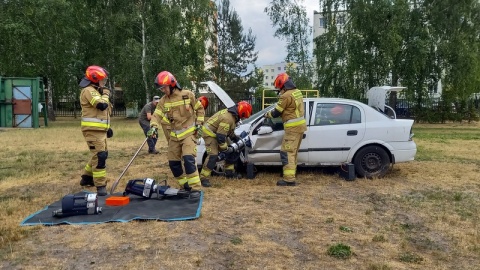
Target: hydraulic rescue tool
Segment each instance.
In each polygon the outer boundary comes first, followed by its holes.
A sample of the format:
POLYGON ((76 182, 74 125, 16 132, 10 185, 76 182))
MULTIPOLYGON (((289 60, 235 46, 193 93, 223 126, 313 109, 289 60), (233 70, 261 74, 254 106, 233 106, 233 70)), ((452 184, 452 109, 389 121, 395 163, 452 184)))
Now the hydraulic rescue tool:
POLYGON ((169 187, 166 180, 163 181, 165 185, 156 184, 155 180, 150 178, 146 178, 144 179, 139 179, 129 180, 123 194, 125 196, 129 194, 132 194, 146 198, 151 198, 153 194, 156 194, 158 199, 162 199, 168 196, 175 196, 183 198, 195 198, 199 196, 200 191, 196 190, 192 190, 190 187, 186 186, 185 189, 179 189, 169 187))
POLYGON ((78 215, 83 215, 98 214, 102 212, 102 208, 98 206, 98 201, 96 193, 87 193, 83 195, 76 195, 70 194, 63 197, 61 202, 62 204, 62 208, 58 210, 55 210, 52 212, 52 216, 57 217, 64 217, 78 215))
POLYGON ((251 143, 250 138, 246 132, 245 131, 240 134, 239 139, 228 146, 227 150, 224 151, 219 153, 218 158, 219 161, 226 159, 227 155, 229 155, 237 153, 237 154, 241 152, 245 147, 251 147, 251 143))
POLYGON ((110 194, 113 194, 120 180, 123 176, 133 161, 136 157, 147 141, 148 139, 148 137, 146 137, 142 144, 138 149, 130 161, 120 175, 115 181, 112 185, 112 186, 110 190, 110 194))

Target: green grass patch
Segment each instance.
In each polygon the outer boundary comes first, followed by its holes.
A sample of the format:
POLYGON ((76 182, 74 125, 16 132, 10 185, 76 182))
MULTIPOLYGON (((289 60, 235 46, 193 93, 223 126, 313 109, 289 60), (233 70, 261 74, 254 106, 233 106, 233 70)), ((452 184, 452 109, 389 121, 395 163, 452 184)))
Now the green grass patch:
POLYGON ((327 252, 330 256, 340 259, 347 259, 351 257, 352 256, 352 252, 350 246, 340 243, 337 244, 329 247, 329 248, 327 252))

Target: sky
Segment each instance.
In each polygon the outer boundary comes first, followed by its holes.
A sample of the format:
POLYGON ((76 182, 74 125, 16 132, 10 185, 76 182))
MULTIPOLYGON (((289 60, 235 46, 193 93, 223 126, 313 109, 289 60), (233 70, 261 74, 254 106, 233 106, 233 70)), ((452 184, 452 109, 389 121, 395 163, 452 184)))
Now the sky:
MULTIPOLYGON (((265 7, 267 7, 271 0, 230 0, 230 5, 237 13, 241 19, 245 34, 248 33, 248 29, 251 28, 253 33, 256 37, 256 45, 255 49, 259 52, 256 64, 258 67, 283 62, 286 56, 286 42, 273 36, 275 31, 268 15, 264 11, 265 7)), ((313 24, 313 14, 314 10, 319 11, 319 0, 304 0, 302 5, 306 7, 307 15, 311 27, 313 24)), ((313 32, 310 40, 312 41, 313 37, 313 32)))

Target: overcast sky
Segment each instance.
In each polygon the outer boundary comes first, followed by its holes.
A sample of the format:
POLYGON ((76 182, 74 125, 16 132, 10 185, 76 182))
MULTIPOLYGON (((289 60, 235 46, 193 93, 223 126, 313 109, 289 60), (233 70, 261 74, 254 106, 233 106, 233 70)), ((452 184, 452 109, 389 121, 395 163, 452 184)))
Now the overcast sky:
MULTIPOLYGON (((283 62, 286 56, 286 43, 278 38, 273 37, 275 31, 268 16, 264 11, 265 7, 267 7, 271 0, 230 0, 231 7, 236 11, 241 18, 245 33, 251 28, 253 33, 256 37, 256 49, 259 53, 258 55, 257 66, 261 67, 265 65, 273 64, 283 62)), ((310 27, 313 23, 313 14, 314 10, 319 11, 319 0, 304 0, 302 4, 306 7, 307 15, 310 21, 310 27)), ((312 43, 313 36, 313 32, 310 40, 312 43)))

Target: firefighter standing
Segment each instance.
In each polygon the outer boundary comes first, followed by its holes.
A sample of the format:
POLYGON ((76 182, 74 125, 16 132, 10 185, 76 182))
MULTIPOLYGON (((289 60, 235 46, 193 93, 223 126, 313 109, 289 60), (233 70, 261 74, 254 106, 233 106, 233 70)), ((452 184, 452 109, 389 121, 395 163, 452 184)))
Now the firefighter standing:
POLYGON ((195 135, 203 123, 204 119, 204 108, 191 91, 182 89, 173 75, 167 71, 162 71, 157 76, 155 80, 156 87, 165 94, 160 100, 150 122, 151 129, 149 130, 148 135, 153 137, 158 135, 158 129, 159 125, 164 124, 170 125, 171 129, 168 150, 168 154, 169 166, 174 176, 177 180, 181 187, 187 188, 200 186, 200 180, 197 169, 195 159, 196 145, 197 141, 195 135), (181 165, 183 160, 184 166, 181 165), (195 112, 194 108, 198 108, 195 112), (185 167, 185 172, 182 168, 185 167))
POLYGON ((297 161, 297 156, 300 145, 303 138, 303 134, 306 130, 306 121, 304 117, 304 110, 303 97, 301 91, 297 89, 291 78, 285 73, 280 73, 274 81, 274 86, 279 92, 280 98, 274 109, 265 114, 265 118, 275 118, 281 116, 285 132, 280 153, 280 157, 283 167, 283 179, 277 181, 277 186, 295 186, 297 161))
MULTIPOLYGON (((248 102, 242 101, 235 106, 221 110, 208 119, 202 128, 203 138, 205 142, 206 151, 208 156, 205 160, 201 173, 201 185, 205 187, 210 187, 211 185, 208 178, 211 175, 212 171, 216 164, 219 152, 226 151, 228 147, 227 138, 236 139, 234 132, 237 123, 242 119, 250 117, 252 111, 252 107, 248 102)), ((237 175, 235 171, 234 164, 229 162, 227 157, 225 164, 225 176, 228 178, 236 178, 237 175)))
POLYGON ((107 139, 113 136, 113 132, 110 127, 110 119, 111 105, 109 100, 110 90, 105 87, 108 77, 108 72, 103 68, 99 66, 89 66, 86 70, 85 76, 78 85, 82 88, 80 95, 80 102, 82 110, 81 129, 86 142, 92 155, 90 159, 84 168, 84 172, 81 177, 80 186, 96 186, 98 196, 103 196, 107 195, 106 186, 106 159, 108 158, 107 139))
MULTIPOLYGON (((158 96, 154 96, 152 101, 146 104, 142 109, 139 116, 139 123, 141 127, 144 132, 145 136, 147 136, 147 133, 150 129, 150 122, 151 118, 160 99, 160 97, 158 96)), ((158 154, 159 152, 155 149, 157 141, 157 137, 151 137, 147 138, 148 149, 148 153, 151 154, 158 154)))

